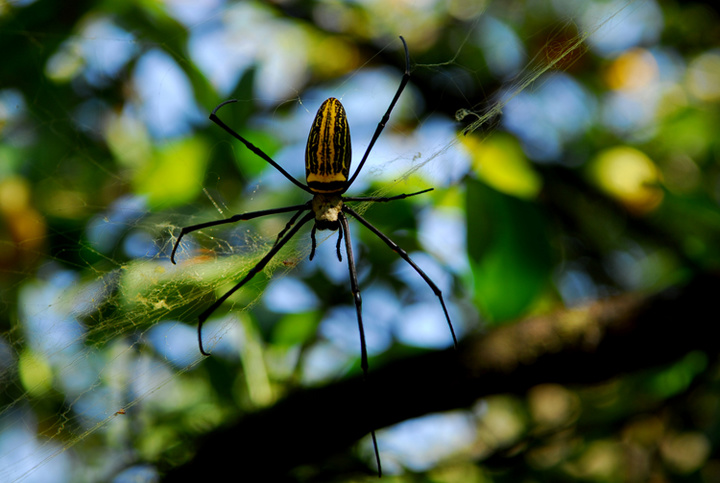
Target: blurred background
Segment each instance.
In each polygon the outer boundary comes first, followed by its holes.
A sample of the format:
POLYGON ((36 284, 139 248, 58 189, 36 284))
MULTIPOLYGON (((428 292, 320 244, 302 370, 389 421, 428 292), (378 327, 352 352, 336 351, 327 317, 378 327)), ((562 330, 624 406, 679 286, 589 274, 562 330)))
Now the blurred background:
MULTIPOLYGON (((309 196, 207 119, 220 101, 238 99, 218 112, 223 121, 269 154, 297 179, 304 180, 304 146, 315 111, 326 97, 339 97, 348 112, 356 167, 406 68, 400 34, 409 44, 411 80, 349 195, 393 195, 434 188, 430 193, 389 204, 358 205, 368 220, 403 247, 442 290, 460 339, 475 338, 531 316, 572 309, 613 295, 653 293, 717 269, 720 258, 720 168, 716 137, 720 123, 720 23, 714 5, 702 2, 529 0, 508 2, 444 0, 279 1, 168 0, 96 1, 6 0, 0 2, 0 352, 0 481, 158 481, 164 471, 192 460, 198 439, 246 414, 268 408, 287 395, 359 375, 359 337, 346 264, 336 261, 335 234, 320 231, 317 257, 309 263, 309 227, 205 323, 203 340, 213 357, 203 358, 197 348, 196 317, 266 253, 289 218, 283 214, 200 231, 184 237, 174 266, 168 256, 182 227, 246 212, 303 203, 309 196)), ((583 385, 540 384, 523 394, 495 394, 453 411, 413 417, 377 431, 387 481, 720 481, 718 367, 711 354, 697 350, 672 363, 583 385)), ((372 233, 350 222, 363 299, 370 369, 453 346, 439 302, 422 279, 372 233)), ((290 475, 297 481, 359 481, 376 478, 371 443, 367 436, 340 454, 290 475)), ((243 454, 229 464, 242 479, 243 454)), ((268 427, 281 439, 286 428, 268 427)))

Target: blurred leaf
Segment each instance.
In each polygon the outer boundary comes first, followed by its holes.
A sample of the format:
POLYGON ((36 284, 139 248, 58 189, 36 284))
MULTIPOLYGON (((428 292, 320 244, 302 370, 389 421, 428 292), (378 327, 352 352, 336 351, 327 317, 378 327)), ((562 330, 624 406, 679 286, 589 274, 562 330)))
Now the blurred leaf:
POLYGON ((601 151, 592 161, 589 165, 589 173, 594 183, 606 193, 624 205, 628 210, 638 213, 645 213, 656 208, 662 200, 664 194, 658 186, 661 180, 660 172, 650 158, 640 150, 627 146, 618 146, 601 151))
MULTIPOLYGON (((397 200, 386 203, 374 203, 368 206, 368 210, 365 214, 365 218, 388 234, 394 231, 403 230, 415 230, 417 222, 412 201, 408 200, 397 200)), ((363 205, 352 204, 352 206, 361 206, 363 205)))
POLYGON ((145 39, 153 42, 157 45, 162 46, 164 51, 172 56, 179 66, 183 70, 192 86, 193 92, 200 106, 210 107, 218 104, 218 97, 213 85, 194 62, 188 62, 182 53, 186 52, 189 35, 188 30, 167 11, 169 4, 152 0, 144 0, 137 2, 107 2, 104 6, 110 14, 114 14, 117 24, 130 32, 143 32, 145 39))
POLYGON ((167 208, 178 206, 191 202, 200 193, 208 159, 208 148, 205 142, 198 138, 187 138, 178 141, 174 141, 164 145, 142 169, 136 173, 134 180, 135 191, 139 194, 147 196, 149 206, 156 209, 160 207, 167 208))
POLYGON ((649 218, 662 227, 670 239, 677 240, 684 254, 700 266, 705 267, 710 270, 716 269, 720 263, 720 212, 716 201, 706 193, 701 192, 689 195, 676 195, 667 191, 662 204, 649 218))
MULTIPOLYGON (((253 153, 238 141, 232 140, 234 151, 233 159, 240 173, 244 176, 250 178, 255 177, 267 169, 273 169, 268 162, 253 153)), ((276 136, 265 131, 246 129, 242 129, 239 134, 273 158, 278 149, 281 147, 281 143, 276 136)))
POLYGON ((524 198, 534 198, 541 189, 541 178, 533 169, 526 157, 517 139, 507 134, 500 133, 483 139, 475 135, 461 136, 461 142, 469 151, 472 158, 472 168, 478 177, 494 188, 504 193, 524 198))
POLYGON ((660 371, 656 375, 652 375, 647 378, 647 383, 652 392, 658 396, 664 398, 670 397, 681 392, 686 391, 695 378, 706 370, 708 362, 706 354, 695 350, 679 361, 660 371))
POLYGON ((652 147, 656 152, 662 153, 666 152, 683 153, 693 158, 697 161, 703 161, 712 147, 719 124, 716 112, 694 109, 685 109, 659 123, 659 130, 652 147))
POLYGON ((18 367, 20 379, 23 385, 29 393, 36 397, 41 396, 47 392, 52 388, 52 369, 47 360, 40 354, 28 349, 21 353, 18 363, 18 367))
POLYGON ((467 180, 467 243, 471 266, 474 276, 474 297, 484 316, 491 323, 503 322, 521 315, 548 284, 553 264, 553 256, 544 225, 544 218, 536 205, 498 192, 478 181, 467 180))
POLYGON ((252 67, 244 71, 230 97, 239 101, 223 107, 223 112, 226 116, 228 111, 232 111, 232 122, 239 126, 244 125, 253 114, 256 108, 253 95, 253 87, 255 82, 256 72, 256 68, 252 67))
POLYGON ((314 312, 307 313, 289 314, 285 316, 274 326, 272 336, 272 342, 275 344, 289 346, 303 343, 307 341, 315 335, 319 321, 318 314, 314 312))
MULTIPOLYGON (((255 82, 256 72, 255 68, 251 68, 244 72, 230 98, 238 100, 224 106, 217 112, 218 117, 227 125, 251 143, 273 158, 278 149, 282 146, 277 133, 247 127, 248 121, 257 110, 257 106, 253 96, 253 86, 255 82)), ((254 177, 271 167, 268 163, 245 147, 241 142, 236 140, 223 130, 214 125, 209 128, 215 130, 217 139, 225 139, 229 144, 231 152, 230 156, 242 175, 249 178, 254 177)))

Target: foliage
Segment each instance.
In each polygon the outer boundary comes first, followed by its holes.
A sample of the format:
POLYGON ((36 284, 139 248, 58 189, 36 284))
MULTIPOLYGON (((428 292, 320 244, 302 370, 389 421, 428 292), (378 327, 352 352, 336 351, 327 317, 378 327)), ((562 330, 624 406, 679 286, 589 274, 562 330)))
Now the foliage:
MULTIPOLYGON (((239 99, 219 112, 225 122, 259 146, 301 180, 303 148, 314 111, 327 96, 341 98, 348 112, 357 162, 399 83, 404 61, 398 35, 407 39, 412 61, 411 81, 350 195, 394 195, 434 187, 434 192, 385 205, 358 204, 357 209, 410 253, 442 289, 460 334, 469 341, 533 316, 571 311, 610 296, 653 293, 717 271, 720 264, 720 174, 716 134, 720 129, 720 43, 715 6, 658 1, 408 2, 106 2, 33 0, 0 3, 0 45, 4 54, 0 99, 0 481, 103 481, 135 477, 150 480, 193 459, 204 435, 265 408, 277 408, 286 396, 342 383, 359 374, 359 344, 346 266, 335 258, 335 234, 321 233, 317 259, 308 263, 309 241, 305 230, 204 326, 213 357, 198 354, 195 327, 198 315, 264 255, 288 219, 278 215, 184 237, 176 267, 168 256, 181 227, 238 213, 305 202, 308 197, 206 118, 222 99, 239 99)), ((403 414, 400 423, 377 432, 388 481, 714 481, 718 472, 716 357, 700 340, 696 348, 669 363, 616 372, 610 379, 538 384, 521 393, 497 393, 439 414, 403 414)), ((371 357, 370 388, 374 369, 415 360, 451 344, 440 306, 424 282, 373 234, 352 224, 371 357)), ((318 451, 290 475, 297 480, 352 480, 374 474, 372 452, 367 436, 352 450, 308 437, 307 446, 318 451)), ((383 393, 369 391, 372 404, 393 406, 383 393)), ((239 454, 236 460, 214 462, 242 472, 239 454)), ((429 376, 423 398, 438 398, 429 376)), ((266 428, 279 439, 289 427, 266 428)))

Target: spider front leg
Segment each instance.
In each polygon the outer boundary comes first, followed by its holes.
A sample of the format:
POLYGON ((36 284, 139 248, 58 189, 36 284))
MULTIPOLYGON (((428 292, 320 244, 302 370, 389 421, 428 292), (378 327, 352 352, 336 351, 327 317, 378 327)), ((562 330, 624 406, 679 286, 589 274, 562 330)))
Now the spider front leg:
POLYGON ((294 184, 305 191, 311 193, 308 187, 294 178, 268 155, 264 152, 224 123, 217 115, 218 110, 228 104, 237 102, 237 99, 231 99, 221 103, 213 109, 209 119, 245 145, 249 150, 267 162, 294 184))
POLYGON ((410 79, 409 64, 409 53, 406 41, 402 36, 400 36, 403 46, 405 54, 405 69, 398 88, 388 108, 378 124, 365 152, 355 172, 346 184, 346 189, 352 185, 362 169, 375 143, 384 129, 390 117, 390 115, 410 79))
POLYGON ((293 226, 282 239, 275 243, 269 252, 247 273, 243 279, 222 296, 215 301, 212 305, 199 316, 198 329, 198 340, 200 352, 206 356, 211 355, 204 350, 202 342, 202 327, 207 318, 234 293, 241 288, 266 266, 269 262, 280 250, 297 232, 301 227, 314 218, 314 213, 311 212, 305 215, 298 224, 293 226))
MULTIPOLYGON (((173 247, 170 258, 172 263, 176 265, 175 256, 176 252, 183 237, 187 234, 203 229, 220 225, 234 223, 240 221, 244 221, 264 216, 289 212, 298 210, 303 211, 310 208, 306 203, 302 205, 295 205, 281 208, 257 211, 234 215, 225 219, 202 223, 182 228, 180 233, 173 247)), ((291 220, 292 223, 297 219, 298 213, 291 220)))

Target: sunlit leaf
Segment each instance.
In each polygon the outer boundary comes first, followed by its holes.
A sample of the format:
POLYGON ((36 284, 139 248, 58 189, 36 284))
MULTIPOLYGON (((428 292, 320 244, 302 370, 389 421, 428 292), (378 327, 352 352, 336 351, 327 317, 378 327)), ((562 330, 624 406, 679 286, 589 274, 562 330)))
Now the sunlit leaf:
POLYGON ((198 138, 187 138, 178 141, 174 141, 164 145, 142 169, 138 171, 134 179, 135 190, 139 194, 147 196, 148 204, 152 207, 162 207, 166 208, 183 205, 192 201, 202 190, 206 164, 208 160, 208 148, 205 142, 198 138))
POLYGON ((642 152, 629 146, 620 146, 604 150, 598 154, 591 163, 589 168, 592 179, 601 189, 624 205, 630 210, 639 213, 644 213, 652 210, 659 204, 663 197, 663 193, 657 185, 660 181, 660 172, 650 158, 642 152))
POLYGON ((29 393, 35 396, 40 396, 50 390, 52 385, 52 370, 47 360, 39 354, 30 350, 25 350, 20 356, 18 364, 20 379, 23 385, 29 393))
POLYGON ((460 139, 468 150, 472 158, 472 169, 480 179, 497 190, 507 194, 525 198, 532 198, 537 195, 541 187, 541 178, 533 169, 518 142, 514 137, 506 134, 496 134, 484 139, 474 135, 465 136, 460 139))

